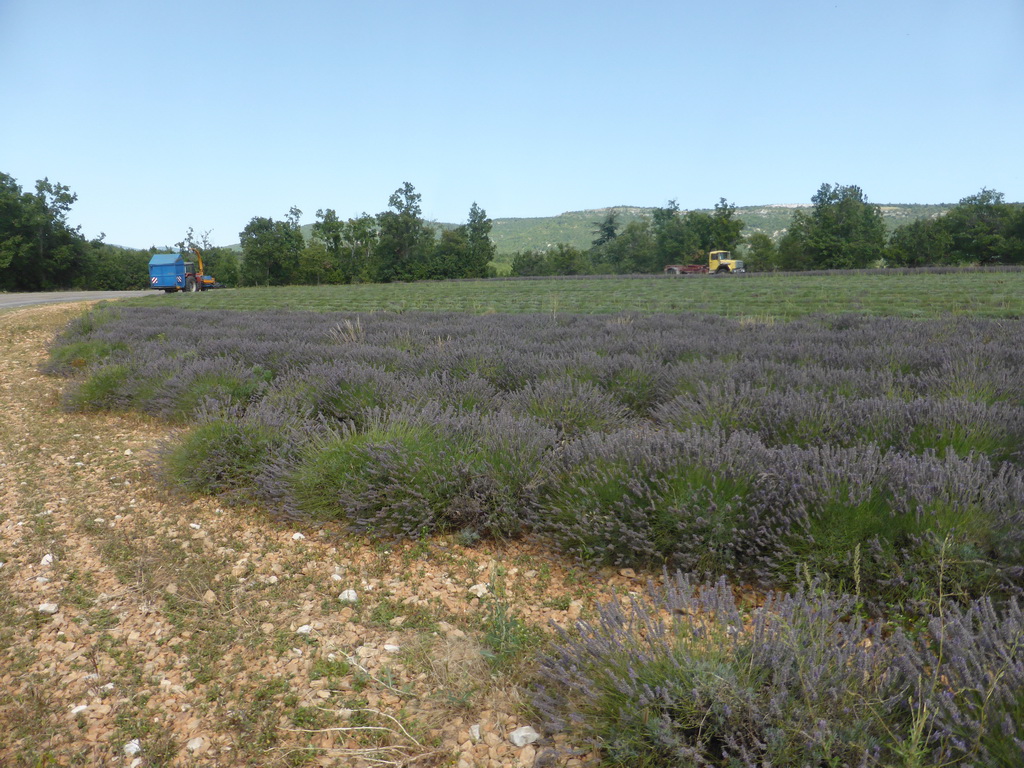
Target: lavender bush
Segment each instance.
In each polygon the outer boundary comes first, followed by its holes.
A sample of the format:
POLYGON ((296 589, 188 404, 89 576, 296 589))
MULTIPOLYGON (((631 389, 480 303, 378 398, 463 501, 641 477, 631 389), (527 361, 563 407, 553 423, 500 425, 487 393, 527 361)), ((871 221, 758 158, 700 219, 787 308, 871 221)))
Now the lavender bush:
POLYGON ((1024 758, 1021 711, 1024 683, 1024 621, 1016 601, 997 611, 987 599, 932 617, 923 636, 861 619, 853 597, 802 589, 791 595, 773 595, 757 606, 739 603, 724 582, 696 587, 680 573, 626 605, 613 600, 601 607, 595 619, 578 623, 541 657, 541 674, 533 702, 552 731, 568 730, 600 750, 605 765, 656 768, 684 765, 760 768, 764 766, 1018 766, 1024 758))
POLYGON ((725 583, 698 588, 679 576, 625 607, 616 601, 607 603, 593 622, 578 622, 541 660, 541 679, 534 702, 551 730, 571 730, 601 750, 604 765, 655 768, 671 766, 750 766, 891 765, 894 754, 887 730, 899 732, 907 719, 900 707, 903 697, 902 678, 891 670, 891 647, 881 641, 876 627, 852 615, 852 599, 809 595, 805 592, 772 598, 762 607, 740 609, 725 583))
POLYGON ((953 318, 923 321, 890 318, 810 317, 772 326, 688 315, 469 315, 415 312, 371 314, 209 311, 107 307, 71 324, 55 346, 49 370, 74 377, 65 401, 72 408, 134 408, 200 426, 173 454, 175 466, 203 463, 210 477, 179 480, 197 490, 260 496, 282 513, 342 518, 358 529, 413 535, 462 527, 506 536, 524 526, 582 558, 599 562, 738 574, 769 584, 784 584, 809 571, 878 599, 917 600, 936 594, 1014 594, 1024 585, 1023 519, 1024 364, 1019 321, 953 318), (200 340, 192 331, 199 316, 205 331, 200 340))
POLYGON ((896 660, 910 693, 905 704, 906 712, 921 725, 919 743, 933 765, 955 764, 1011 767, 1024 765, 1024 614, 1015 600, 998 611, 987 598, 962 607, 951 605, 928 621, 927 631, 919 637, 898 636, 896 660))
POLYGON ((309 443, 292 468, 282 472, 283 495, 291 507, 323 519, 337 519, 353 530, 374 535, 388 534, 414 538, 447 530, 471 536, 511 537, 522 533, 528 509, 532 508, 534 487, 541 458, 555 441, 555 432, 535 422, 500 414, 491 416, 432 408, 424 410, 403 409, 388 415, 379 413, 368 427, 356 433, 338 435, 309 443))

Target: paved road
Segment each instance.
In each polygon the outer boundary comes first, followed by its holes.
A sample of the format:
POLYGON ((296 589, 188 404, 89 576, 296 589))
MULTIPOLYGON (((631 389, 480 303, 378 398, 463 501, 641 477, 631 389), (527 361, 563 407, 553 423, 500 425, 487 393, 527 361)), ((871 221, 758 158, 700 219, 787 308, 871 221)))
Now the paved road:
POLYGON ((106 300, 142 296, 156 294, 151 290, 138 290, 136 291, 78 291, 23 293, 0 293, 0 310, 39 304, 99 300, 106 300))

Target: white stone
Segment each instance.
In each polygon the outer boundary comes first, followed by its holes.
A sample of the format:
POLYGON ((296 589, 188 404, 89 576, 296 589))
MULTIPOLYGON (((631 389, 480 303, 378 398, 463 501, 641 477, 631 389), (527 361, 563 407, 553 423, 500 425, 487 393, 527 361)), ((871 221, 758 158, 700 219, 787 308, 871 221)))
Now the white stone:
POLYGON ((339 574, 336 573, 331 575, 331 579, 334 581, 342 581, 343 577, 339 574))
POLYGON ((133 455, 133 451, 129 448, 124 451, 124 455, 126 456, 130 456, 133 455))
POLYGON ((53 555, 48 553, 49 554, 44 555, 40 562, 40 566, 49 566, 53 563, 54 559, 53 555))
POLYGON ((301 626, 296 629, 296 634, 306 635, 310 634, 313 629, 311 625, 307 624, 301 626))
POLYGON ((202 749, 205 745, 205 739, 200 736, 192 739, 187 742, 186 747, 190 752, 195 752, 202 749))
POLYGON ((478 597, 482 597, 487 594, 489 591, 487 584, 479 583, 470 587, 468 591, 472 594, 478 597))
POLYGON ((300 532, 297 532, 292 535, 292 539, 295 541, 300 541, 306 538, 305 535, 300 532))
POLYGON ((201 529, 201 525, 196 523, 190 523, 190 528, 197 530, 201 529))
POLYGON ((72 708, 71 713, 73 715, 77 715, 82 713, 88 710, 88 705, 79 705, 72 708))
POLYGON ((141 750, 141 745, 139 739, 134 739, 123 745, 123 753, 128 757, 138 754, 141 750))
POLYGON ((470 736, 473 741, 480 741, 481 737, 481 724, 474 724, 470 726, 469 731, 470 736))
POLYGON ((529 726, 523 726, 513 731, 509 736, 510 742, 517 747, 523 747, 529 744, 536 742, 540 737, 539 733, 529 726))
POLYGON ((358 596, 355 590, 351 589, 347 589, 340 594, 338 599, 343 602, 357 602, 358 596))
POLYGON ((383 649, 387 652, 391 653, 395 653, 400 650, 400 646, 393 644, 384 644, 383 649))
POLYGON ((59 612, 59 608, 58 604, 54 603, 41 603, 38 607, 38 612, 44 614, 49 615, 53 615, 59 612))

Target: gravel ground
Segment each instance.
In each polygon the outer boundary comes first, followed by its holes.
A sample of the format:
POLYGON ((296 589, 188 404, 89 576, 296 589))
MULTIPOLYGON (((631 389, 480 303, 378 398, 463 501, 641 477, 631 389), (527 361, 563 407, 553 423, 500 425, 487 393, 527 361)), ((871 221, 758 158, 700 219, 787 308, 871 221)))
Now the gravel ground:
POLYGON ((257 509, 224 507, 211 498, 179 498, 156 479, 154 452, 172 431, 167 425, 136 414, 69 414, 60 409, 62 381, 37 372, 52 336, 86 305, 60 304, 8 311, 0 322, 0 765, 224 766, 359 765, 515 766, 591 764, 595 756, 555 757, 553 750, 566 742, 541 733, 537 742, 515 747, 509 735, 530 723, 525 702, 533 650, 555 622, 566 626, 609 591, 639 590, 642 582, 631 571, 591 573, 532 544, 461 546, 453 538, 394 545, 351 538, 335 527, 302 528, 271 521, 257 509))

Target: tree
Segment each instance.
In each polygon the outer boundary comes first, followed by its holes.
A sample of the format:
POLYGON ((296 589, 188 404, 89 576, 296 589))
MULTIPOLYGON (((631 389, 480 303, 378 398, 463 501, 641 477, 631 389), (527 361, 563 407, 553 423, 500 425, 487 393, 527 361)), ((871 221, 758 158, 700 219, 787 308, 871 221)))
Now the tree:
POLYGON ((375 279, 380 282, 389 282, 395 280, 414 280, 424 276, 427 262, 434 244, 434 231, 421 217, 420 194, 416 193, 412 184, 406 182, 389 197, 389 210, 377 214, 378 236, 375 251, 376 262, 375 279))
POLYGON ((12 290, 32 291, 73 287, 83 284, 87 277, 90 244, 86 241, 79 228, 70 226, 66 218, 77 197, 67 186, 49 182, 48 177, 36 182, 34 194, 24 192, 13 178, 0 172, 0 287, 12 290))
POLYGON ((465 269, 470 256, 470 246, 467 226, 460 226, 452 229, 443 230, 434 248, 422 276, 427 279, 449 279, 465 277, 465 269))
POLYGON ((618 228, 617 215, 615 211, 611 211, 599 222, 593 222, 595 238, 592 242, 592 246, 596 248, 604 245, 612 241, 616 238, 618 228))
POLYGON ((631 221, 611 240, 600 246, 591 249, 591 257, 598 271, 622 274, 629 274, 651 271, 651 265, 658 263, 655 254, 656 244, 650 223, 645 221, 631 221))
POLYGON ((138 290, 148 286, 148 262, 152 255, 152 251, 128 249, 100 242, 92 242, 88 252, 88 265, 85 271, 82 287, 87 290, 138 290))
POLYGON ((886 252, 886 258, 892 264, 902 266, 950 265, 965 264, 983 265, 1024 263, 1024 208, 1005 203, 1003 193, 983 188, 979 193, 961 199, 958 204, 942 216, 932 219, 914 221, 897 229, 893 234, 886 252))
POLYGON ((655 243, 655 248, 652 261, 640 266, 642 272, 660 272, 665 265, 689 260, 700 248, 693 226, 686 223, 675 200, 671 200, 665 208, 655 208, 652 214, 652 227, 655 243))
POLYGON ((487 277, 492 273, 491 262, 495 258, 496 247, 490 236, 492 222, 487 216, 486 211, 473 202, 470 209, 466 226, 467 246, 468 246, 466 259, 462 271, 462 277, 487 277))
POLYGON ((4 284, 14 285, 14 276, 7 271, 11 264, 18 264, 27 259, 31 249, 31 237, 28 231, 28 206, 21 189, 14 178, 6 174, 0 173, 0 273, 3 277, 4 284))
POLYGON ((709 241, 707 245, 707 251, 718 250, 734 251, 742 240, 743 221, 736 217, 736 205, 728 203, 725 198, 720 198, 720 202, 715 205, 713 214, 709 241))
POLYGON ((322 241, 314 240, 304 247, 300 255, 297 274, 294 282, 310 285, 316 285, 335 282, 332 278, 337 276, 336 265, 328 248, 322 241))
POLYGON ((780 264, 789 269, 847 269, 868 267, 882 258, 886 239, 886 234, 880 208, 867 202, 862 190, 855 185, 843 186, 824 183, 812 198, 813 207, 809 212, 797 211, 790 227, 780 243, 780 264))
POLYGON ((270 218, 254 217, 240 234, 243 256, 240 274, 243 283, 249 285, 286 285, 297 281, 300 255, 304 247, 304 241, 299 224, 300 209, 292 206, 284 221, 276 221, 270 218))
MULTIPOLYGON (((314 243, 322 246, 324 254, 320 258, 320 266, 315 282, 320 283, 322 277, 321 272, 325 274, 337 273, 338 282, 349 283, 353 281, 354 273, 352 260, 343 257, 343 253, 345 230, 345 223, 339 219, 334 209, 321 209, 316 212, 317 220, 312 227, 312 236, 314 243)), ((328 278, 327 282, 336 282, 328 278)))
POLYGON ((554 250, 549 252, 546 257, 550 267, 549 275, 578 275, 589 274, 593 272, 590 260, 587 253, 567 244, 558 243, 554 250))
POLYGON ((1020 242, 1014 243, 1011 233, 1015 209, 1005 203, 1004 194, 984 188, 979 193, 964 198, 940 220, 943 228, 949 233, 952 241, 950 250, 954 261, 958 263, 970 263, 983 265, 1020 262, 1020 242))
POLYGON ((510 275, 516 277, 543 276, 552 274, 549 270, 549 265, 544 253, 536 250, 529 250, 516 252, 511 260, 510 275))
POLYGON ((754 232, 748 238, 749 250, 746 262, 747 271, 768 271, 778 268, 778 248, 770 236, 762 232, 754 232))
POLYGON ((353 282, 358 281, 371 281, 375 278, 372 273, 373 267, 373 254, 375 250, 377 241, 377 221, 375 217, 363 212, 358 218, 348 220, 345 227, 345 237, 347 244, 347 266, 343 266, 343 274, 351 273, 353 282))
POLYGON ((886 262, 892 266, 909 267, 917 267, 955 263, 952 251, 952 238, 948 230, 937 220, 922 219, 905 224, 894 231, 886 248, 885 255, 886 262))
POLYGON ((471 207, 467 223, 442 231, 420 276, 429 279, 450 279, 487 277, 494 271, 490 264, 494 256, 495 247, 489 236, 492 224, 485 211, 474 202, 471 207))

